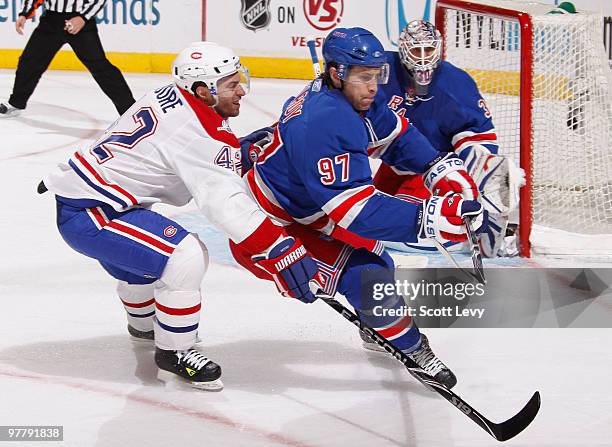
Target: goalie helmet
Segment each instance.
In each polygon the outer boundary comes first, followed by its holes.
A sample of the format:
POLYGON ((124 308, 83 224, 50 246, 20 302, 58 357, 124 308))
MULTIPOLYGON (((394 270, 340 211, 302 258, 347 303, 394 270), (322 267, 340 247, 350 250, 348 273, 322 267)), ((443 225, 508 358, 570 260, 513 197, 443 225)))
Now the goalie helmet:
POLYGON ((240 83, 246 94, 249 90, 250 81, 248 70, 241 65, 239 57, 230 49, 211 42, 194 42, 179 53, 172 64, 172 73, 175 84, 179 87, 193 94, 193 85, 199 82, 204 83, 214 97, 218 96, 217 82, 221 79, 236 73, 240 73, 240 83))
POLYGON ((429 85, 433 77, 434 72, 440 63, 442 47, 442 38, 440 33, 433 24, 423 20, 414 20, 407 24, 400 34, 398 42, 399 57, 402 63, 415 81, 417 85, 425 86, 429 85))
POLYGON ((337 68, 338 76, 341 80, 348 81, 349 68, 352 66, 361 66, 366 67, 381 68, 381 72, 377 82, 381 84, 386 84, 389 73, 389 65, 382 45, 378 39, 369 31, 363 28, 356 27, 354 28, 336 28, 327 36, 323 45, 322 52, 326 67, 333 65, 337 68))

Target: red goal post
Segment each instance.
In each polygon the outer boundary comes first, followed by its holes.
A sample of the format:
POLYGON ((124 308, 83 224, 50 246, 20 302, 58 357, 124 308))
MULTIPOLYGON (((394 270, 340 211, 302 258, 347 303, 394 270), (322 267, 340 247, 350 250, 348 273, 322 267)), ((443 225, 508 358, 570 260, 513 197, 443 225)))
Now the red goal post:
POLYGON ((541 3, 510 0, 438 0, 436 7, 436 25, 444 37, 443 58, 472 74, 492 112, 501 153, 514 159, 526 173, 526 186, 521 189, 518 220, 521 255, 543 254, 568 255, 612 254, 612 76, 603 44, 602 15, 582 10, 575 14, 549 14, 554 6, 541 3))
MULTIPOLYGON (((520 192, 520 211, 519 234, 521 256, 530 257, 530 249, 529 236, 531 232, 532 219, 531 198, 531 159, 532 141, 529 129, 531 125, 532 83, 532 64, 533 58, 532 23, 529 14, 519 11, 459 0, 438 0, 436 7, 436 24, 446 43, 446 32, 445 9, 453 9, 507 19, 513 17, 520 25, 521 40, 520 57, 521 66, 520 75, 520 91, 519 96, 520 108, 520 167, 524 170, 526 183, 520 192)), ((443 51, 443 58, 445 53, 445 45, 443 51)))

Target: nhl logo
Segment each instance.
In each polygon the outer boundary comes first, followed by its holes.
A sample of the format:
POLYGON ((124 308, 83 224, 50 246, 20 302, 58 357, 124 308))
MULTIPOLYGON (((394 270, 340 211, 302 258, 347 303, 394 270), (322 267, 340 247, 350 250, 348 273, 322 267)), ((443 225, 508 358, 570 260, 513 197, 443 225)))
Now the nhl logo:
POLYGON ((241 21, 246 28, 253 31, 267 27, 271 19, 271 15, 269 7, 270 0, 241 0, 241 21))

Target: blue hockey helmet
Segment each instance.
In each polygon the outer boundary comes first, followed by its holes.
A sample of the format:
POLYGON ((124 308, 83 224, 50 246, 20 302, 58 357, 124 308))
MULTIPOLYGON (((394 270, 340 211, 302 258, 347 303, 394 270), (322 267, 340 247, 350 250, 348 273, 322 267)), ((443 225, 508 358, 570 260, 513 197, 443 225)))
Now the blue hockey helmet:
POLYGON ((337 28, 331 31, 326 38, 322 48, 322 52, 326 67, 335 66, 338 72, 338 77, 344 81, 351 82, 348 77, 349 67, 354 66, 381 68, 380 74, 377 78, 379 84, 387 84, 389 73, 389 65, 381 42, 369 31, 363 28, 357 27, 352 28, 337 28))

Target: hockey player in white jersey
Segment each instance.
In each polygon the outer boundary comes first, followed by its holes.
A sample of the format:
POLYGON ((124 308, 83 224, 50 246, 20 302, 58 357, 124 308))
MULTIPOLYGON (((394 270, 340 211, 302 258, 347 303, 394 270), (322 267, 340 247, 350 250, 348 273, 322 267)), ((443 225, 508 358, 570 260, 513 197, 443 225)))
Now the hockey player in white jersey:
POLYGON ((149 209, 157 202, 180 206, 193 199, 202 213, 234 242, 254 256, 258 263, 275 277, 275 283, 283 293, 306 302, 315 301, 307 282, 317 274, 317 268, 299 240, 287 236, 283 229, 270 221, 250 197, 241 178, 241 159, 239 142, 229 127, 227 119, 239 115, 241 98, 250 90, 248 73, 231 50, 210 42, 197 42, 182 51, 173 62, 172 73, 174 82, 149 93, 139 100, 94 143, 86 149, 78 151, 44 178, 44 185, 56 195, 58 228, 65 241, 76 251, 98 260, 104 269, 119 281, 118 292, 127 312, 129 332, 135 337, 154 339, 156 347, 155 360, 161 373, 178 375, 200 389, 221 390, 221 368, 194 347, 200 316, 201 299, 200 286, 208 265, 207 249, 197 236, 189 233, 174 221, 149 209))

